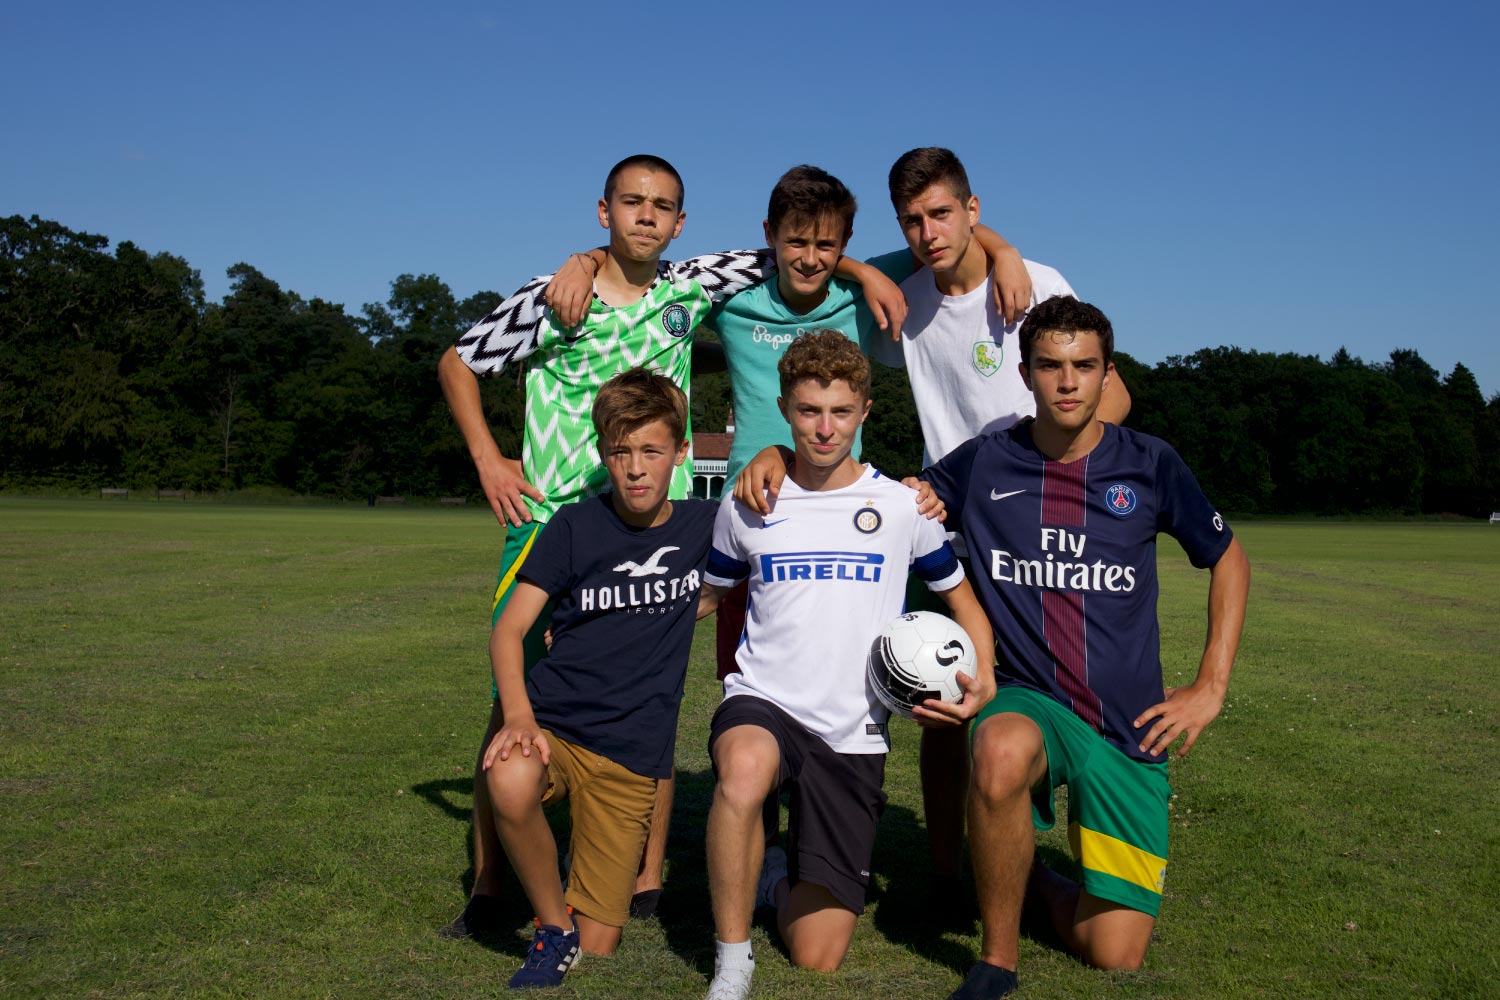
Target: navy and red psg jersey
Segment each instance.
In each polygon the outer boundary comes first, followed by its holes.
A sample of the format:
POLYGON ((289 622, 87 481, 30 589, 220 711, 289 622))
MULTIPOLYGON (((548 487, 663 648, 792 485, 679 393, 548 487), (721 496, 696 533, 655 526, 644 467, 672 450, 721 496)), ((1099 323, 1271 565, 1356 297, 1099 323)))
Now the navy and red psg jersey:
POLYGON ((1157 438, 1105 423, 1102 441, 1085 457, 1066 464, 1047 459, 1033 444, 1030 419, 1007 430, 971 439, 921 474, 948 507, 948 527, 964 536, 983 601, 999 642, 999 684, 1020 684, 1051 695, 1124 752, 1138 760, 1161 761, 1137 750, 1141 734, 1131 726, 1135 716, 1164 698, 1157 615, 1156 535, 1162 531, 1177 539, 1196 568, 1213 567, 1233 537, 1175 450, 1157 438))

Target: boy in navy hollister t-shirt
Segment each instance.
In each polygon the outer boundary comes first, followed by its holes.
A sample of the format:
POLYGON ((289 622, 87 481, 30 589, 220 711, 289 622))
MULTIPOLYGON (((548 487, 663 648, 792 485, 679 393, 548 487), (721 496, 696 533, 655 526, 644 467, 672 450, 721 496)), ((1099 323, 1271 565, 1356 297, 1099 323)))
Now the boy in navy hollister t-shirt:
POLYGON ((673 472, 686 458, 687 398, 668 378, 637 367, 614 377, 598 391, 592 414, 613 491, 562 508, 542 530, 520 573, 520 583, 492 633, 491 660, 505 719, 482 761, 500 840, 538 916, 535 940, 510 987, 556 986, 582 949, 608 955, 619 943, 652 813, 657 781, 671 777, 678 710, 717 504, 706 501, 666 499, 673 472), (558 875, 556 845, 541 806, 567 797, 572 819, 572 860, 566 896, 558 875), (550 598, 554 603, 551 651, 524 675, 522 640, 550 598))

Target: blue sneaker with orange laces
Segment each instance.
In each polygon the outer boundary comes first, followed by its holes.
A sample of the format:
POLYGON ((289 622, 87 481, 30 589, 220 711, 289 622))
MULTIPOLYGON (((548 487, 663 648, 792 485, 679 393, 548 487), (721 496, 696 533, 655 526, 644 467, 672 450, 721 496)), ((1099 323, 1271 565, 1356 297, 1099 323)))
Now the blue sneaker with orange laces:
POLYGON ((511 989, 548 988, 560 985, 564 976, 580 957, 579 936, 571 905, 568 909, 572 930, 566 932, 555 926, 541 924, 539 918, 533 918, 536 926, 532 945, 522 966, 511 978, 508 985, 511 989))

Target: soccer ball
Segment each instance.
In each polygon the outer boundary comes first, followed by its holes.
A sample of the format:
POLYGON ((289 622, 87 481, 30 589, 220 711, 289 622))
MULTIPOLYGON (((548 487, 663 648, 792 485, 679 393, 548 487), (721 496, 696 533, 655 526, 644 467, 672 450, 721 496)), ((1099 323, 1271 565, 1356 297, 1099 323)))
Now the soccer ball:
POLYGON ((913 708, 929 698, 955 703, 964 695, 954 675, 959 671, 975 676, 975 647, 967 633, 955 621, 935 612, 917 611, 906 613, 892 621, 873 642, 867 661, 867 676, 879 700, 894 713, 911 719, 913 708))

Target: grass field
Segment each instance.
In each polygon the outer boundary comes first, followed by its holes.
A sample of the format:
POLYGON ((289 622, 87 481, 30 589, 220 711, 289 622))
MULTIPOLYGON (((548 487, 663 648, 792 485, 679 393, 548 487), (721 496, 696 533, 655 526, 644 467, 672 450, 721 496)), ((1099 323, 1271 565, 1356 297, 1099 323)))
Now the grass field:
MULTIPOLYGON (((319 509, 0 500, 0 997, 476 997, 500 995, 523 950, 529 910, 514 894, 516 936, 485 944, 443 942, 433 932, 459 909, 468 885, 469 770, 487 710, 487 603, 500 533, 485 510, 319 509)), ((1108 975, 1084 969, 1042 941, 1022 940, 1022 997, 1472 997, 1497 995, 1500 881, 1500 529, 1487 527, 1251 524, 1239 531, 1255 570, 1249 623, 1224 716, 1174 770, 1173 851, 1158 936, 1142 972, 1108 975)), ((927 911, 913 727, 896 728, 874 893, 844 970, 827 977, 792 969, 758 928, 757 997, 944 998, 975 955, 977 931, 942 930, 927 911)), ((585 960, 559 993, 579 997, 702 997, 713 947, 702 861, 703 814, 710 783, 704 744, 713 703, 711 628, 699 632, 679 742, 680 789, 662 919, 632 925, 617 957, 585 960)), ((1202 639, 1206 580, 1164 539, 1161 612, 1167 681, 1190 678, 1202 639)), ((1066 848, 1056 833, 1042 842, 1049 858, 1066 848)))

